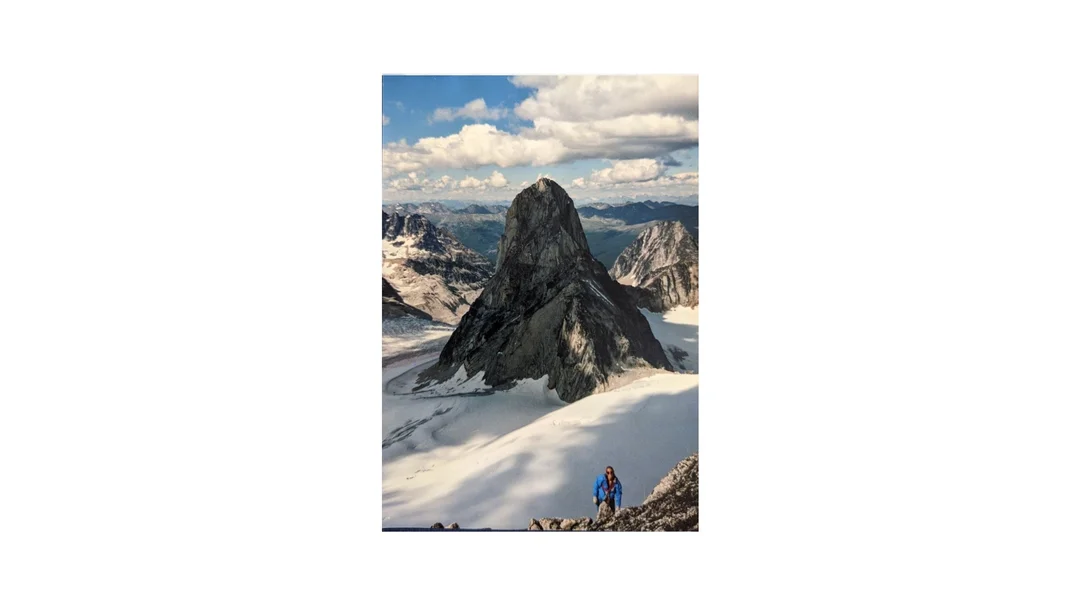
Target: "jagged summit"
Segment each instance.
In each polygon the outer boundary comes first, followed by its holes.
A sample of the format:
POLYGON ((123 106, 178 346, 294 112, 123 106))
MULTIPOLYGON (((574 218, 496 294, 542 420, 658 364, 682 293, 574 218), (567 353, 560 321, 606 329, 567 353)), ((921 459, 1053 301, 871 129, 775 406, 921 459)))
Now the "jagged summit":
POLYGON ((498 246, 497 265, 501 265, 505 257, 512 256, 518 263, 533 264, 547 268, 559 265, 589 252, 587 241, 573 201, 558 183, 542 177, 537 183, 525 189, 517 195, 507 213, 504 231, 498 246))
POLYGON ((437 364, 420 376, 422 382, 443 381, 464 365, 468 377, 483 371, 485 384, 507 388, 520 379, 548 377, 548 389, 555 389, 562 400, 572 402, 608 385, 616 376, 630 369, 648 367, 671 369, 660 344, 651 333, 649 325, 622 288, 607 273, 605 267, 591 255, 573 200, 557 182, 543 177, 517 195, 507 213, 506 226, 499 244, 497 269, 444 348, 437 364))
POLYGON ((657 312, 680 306, 696 307, 698 303, 698 250, 697 241, 679 221, 662 221, 641 232, 635 239, 617 258, 610 271, 610 275, 620 283, 628 287, 631 298, 635 300, 638 306, 657 312))
POLYGON ((450 233, 437 227, 424 216, 416 214, 403 215, 396 212, 390 215, 382 212, 383 238, 382 277, 396 290, 403 302, 422 311, 438 321, 455 325, 473 300, 478 296, 494 269, 489 260, 465 246, 450 233))

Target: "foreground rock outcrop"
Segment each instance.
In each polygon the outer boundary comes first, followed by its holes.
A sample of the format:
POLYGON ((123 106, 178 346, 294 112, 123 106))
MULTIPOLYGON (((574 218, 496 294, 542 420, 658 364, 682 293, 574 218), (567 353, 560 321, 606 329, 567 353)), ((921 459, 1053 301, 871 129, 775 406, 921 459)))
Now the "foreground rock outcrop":
POLYGON ((505 229, 499 243, 496 271, 469 309, 441 353, 438 363, 420 375, 421 386, 451 378, 463 365, 469 378, 482 372, 484 383, 496 388, 510 387, 518 380, 547 377, 547 388, 555 390, 562 401, 572 402, 606 387, 623 372, 640 368, 672 369, 659 342, 655 339, 648 324, 626 292, 608 274, 604 266, 591 255, 574 203, 557 182, 544 178, 519 193, 508 210, 505 229))
POLYGON ((631 244, 620 254, 611 268, 610 275, 621 284, 626 285, 629 294, 639 306, 654 312, 659 312, 680 306, 694 307, 698 305, 698 243, 682 223, 675 221, 664 221, 656 224, 641 232, 631 244))
POLYGON ((602 504, 595 521, 588 519, 531 519, 529 528, 536 530, 552 530, 563 529, 562 524, 566 520, 574 521, 568 528, 577 530, 600 531, 698 531, 698 454, 696 453, 678 463, 657 485, 640 506, 623 508, 617 513, 612 513, 606 504, 602 504))

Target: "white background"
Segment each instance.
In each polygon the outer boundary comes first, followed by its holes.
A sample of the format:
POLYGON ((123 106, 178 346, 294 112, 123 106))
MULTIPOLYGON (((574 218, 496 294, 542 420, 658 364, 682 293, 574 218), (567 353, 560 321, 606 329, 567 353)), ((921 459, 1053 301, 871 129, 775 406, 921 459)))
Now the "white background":
POLYGON ((689 600, 730 605, 1077 604, 1080 565, 1079 416, 1080 319, 1078 19, 1069 3, 753 3, 753 9, 625 2, 589 9, 582 3, 415 3, 363 9, 356 3, 4 3, 0 22, 0 605, 214 605, 475 604, 665 604, 689 600), (700 73, 702 276, 702 533, 677 535, 380 534, 381 496, 375 217, 380 200, 380 86, 382 73, 594 73, 700 73))

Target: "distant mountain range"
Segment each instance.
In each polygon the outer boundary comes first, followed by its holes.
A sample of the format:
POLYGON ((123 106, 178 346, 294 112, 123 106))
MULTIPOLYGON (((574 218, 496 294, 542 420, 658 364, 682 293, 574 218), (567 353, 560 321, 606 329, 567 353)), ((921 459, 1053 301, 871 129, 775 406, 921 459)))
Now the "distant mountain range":
MULTIPOLYGON (((575 205, 592 254, 609 269, 619 255, 643 230, 659 221, 679 221, 696 239, 698 235, 698 207, 671 202, 646 200, 642 202, 602 203, 575 205)), ((452 234, 464 245, 494 262, 497 257, 497 246, 504 229, 508 204, 472 204, 452 207, 440 202, 388 204, 383 206, 384 213, 421 214, 433 224, 452 234)))

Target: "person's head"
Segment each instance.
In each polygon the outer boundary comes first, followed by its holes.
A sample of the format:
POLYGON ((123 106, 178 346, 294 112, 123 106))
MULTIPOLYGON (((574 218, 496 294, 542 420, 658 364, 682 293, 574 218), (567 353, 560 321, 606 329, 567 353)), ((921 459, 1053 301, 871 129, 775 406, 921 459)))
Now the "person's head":
POLYGON ((609 478, 613 478, 615 477, 615 473, 613 467, 609 466, 607 466, 605 470, 605 475, 609 478))

